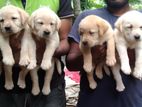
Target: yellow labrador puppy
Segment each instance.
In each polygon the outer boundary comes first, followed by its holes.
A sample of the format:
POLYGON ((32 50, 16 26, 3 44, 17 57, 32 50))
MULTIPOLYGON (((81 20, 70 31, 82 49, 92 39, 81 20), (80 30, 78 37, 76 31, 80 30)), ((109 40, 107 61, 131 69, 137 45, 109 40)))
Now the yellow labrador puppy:
POLYGON ((125 74, 130 74, 132 70, 131 71, 131 67, 129 63, 129 59, 127 51, 128 48, 136 50, 135 51, 135 65, 133 74, 135 78, 142 79, 142 47, 142 21, 141 23, 142 18, 142 14, 140 12, 133 10, 131 10, 123 15, 116 21, 115 26, 115 33, 114 31, 115 36, 116 46, 118 53, 120 57, 121 69, 125 74))
POLYGON ((61 22, 58 16, 50 9, 46 7, 42 7, 33 12, 29 20, 29 24, 31 29, 31 32, 33 36, 33 41, 31 44, 30 53, 32 53, 33 58, 37 59, 38 66, 34 69, 29 64, 28 68, 32 70, 31 73, 33 84, 32 93, 34 94, 38 94, 40 90, 39 89, 38 78, 37 71, 39 68, 40 67, 44 70, 46 71, 45 77, 45 81, 43 87, 42 92, 44 95, 48 95, 50 92, 50 83, 52 78, 55 62, 57 65, 57 69, 60 74, 61 72, 61 67, 60 62, 58 59, 54 58, 53 57, 55 51, 58 47, 60 42, 59 34, 58 33, 61 23, 61 22))
MULTIPOLYGON (((118 71, 113 72, 115 76, 114 76, 116 80, 117 86, 117 90, 121 90, 120 91, 124 89, 124 84, 123 86, 121 77, 119 73, 119 68, 117 64, 115 66, 116 61, 115 56, 115 44, 113 35, 113 31, 110 24, 106 21, 100 17, 99 17, 95 15, 90 15, 81 20, 81 21, 79 25, 80 40, 80 44, 79 44, 81 51, 83 55, 84 61, 83 69, 87 72, 87 76, 89 83, 91 89, 95 89, 97 85, 96 81, 94 79, 93 74, 94 68, 96 64, 92 63, 92 59, 91 48, 97 45, 103 45, 106 41, 107 45, 107 50, 106 57, 103 61, 106 59, 106 64, 110 66, 114 66, 112 68, 113 71, 116 70, 118 71), (119 78, 121 81, 122 82, 119 82, 119 78), (119 76, 116 76, 117 75, 119 76)), ((101 68, 105 65, 105 63, 101 63, 97 65, 97 70, 96 68, 97 73, 95 74, 100 75, 99 72, 100 70, 100 74, 102 72, 101 68)))
POLYGON ((9 5, 2 7, 0 10, 0 47, 2 54, 3 58, 2 60, 4 64, 5 76, 5 88, 9 90, 13 88, 14 86, 12 79, 12 67, 14 63, 19 63, 19 56, 23 59, 20 59, 20 61, 23 65, 27 65, 29 62, 29 58, 27 50, 27 44, 23 44, 26 38, 27 39, 29 35, 27 25, 28 25, 27 22, 29 16, 28 15, 25 11, 17 7, 10 5, 9 5), (19 45, 18 51, 22 50, 21 55, 17 54, 17 49, 12 48, 12 46, 17 44, 16 42, 10 45, 11 38, 15 38, 13 39, 18 40, 21 42, 21 46, 19 45), (16 50, 16 54, 15 55, 15 51, 13 51, 13 49, 16 50), (13 54, 14 56, 18 55, 18 56, 14 58, 13 54), (20 41, 19 39, 20 37, 20 41))

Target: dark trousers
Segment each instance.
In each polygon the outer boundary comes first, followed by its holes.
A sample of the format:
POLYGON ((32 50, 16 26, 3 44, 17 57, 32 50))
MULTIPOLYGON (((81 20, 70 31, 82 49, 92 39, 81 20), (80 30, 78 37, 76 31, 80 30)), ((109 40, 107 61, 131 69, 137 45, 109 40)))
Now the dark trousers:
POLYGON ((64 86, 59 86, 56 88, 52 89, 51 93, 47 96, 45 96, 41 94, 37 96, 33 96, 32 94, 26 93, 13 94, 9 93, 0 93, 0 107, 66 107, 65 91, 63 87, 64 86))

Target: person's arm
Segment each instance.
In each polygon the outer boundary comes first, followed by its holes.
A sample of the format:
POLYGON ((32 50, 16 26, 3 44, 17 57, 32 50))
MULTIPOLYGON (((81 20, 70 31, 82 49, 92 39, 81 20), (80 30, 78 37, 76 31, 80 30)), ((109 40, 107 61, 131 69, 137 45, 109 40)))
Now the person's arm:
POLYGON ((71 6, 71 0, 60 0, 60 6, 58 12, 58 14, 61 19, 61 26, 59 32, 60 40, 60 44, 54 55, 55 57, 59 57, 63 55, 66 55, 68 53, 69 49, 69 44, 67 38, 68 38, 68 34, 72 26, 73 10, 71 6))
POLYGON ((70 41, 70 50, 66 58, 66 64, 67 68, 71 71, 79 71, 83 69, 83 59, 82 54, 79 48, 79 44, 72 39, 68 40, 70 41))
POLYGON ((69 38, 68 39, 70 44, 70 48, 69 52, 66 57, 66 65, 67 69, 69 69, 71 71, 81 71, 83 68, 83 57, 81 52, 79 46, 80 37, 78 31, 78 26, 81 20, 85 17, 84 12, 82 13, 78 16, 74 22, 74 23, 71 30, 69 34, 69 38))
POLYGON ((61 27, 59 31, 60 39, 60 44, 56 51, 54 55, 57 57, 59 57, 63 55, 66 55, 68 53, 69 49, 69 44, 67 39, 69 38, 67 37, 72 25, 72 18, 70 17, 71 18, 61 19, 61 27))

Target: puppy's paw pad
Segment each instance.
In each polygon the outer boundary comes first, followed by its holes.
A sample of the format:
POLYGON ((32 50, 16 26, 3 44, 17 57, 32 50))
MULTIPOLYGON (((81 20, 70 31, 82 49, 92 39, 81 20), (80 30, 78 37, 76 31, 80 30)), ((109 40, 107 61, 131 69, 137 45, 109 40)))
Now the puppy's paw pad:
POLYGON ((125 88, 124 84, 120 84, 122 85, 117 85, 116 90, 119 92, 121 92, 125 90, 125 88))
POLYGON ((94 90, 97 86, 97 84, 94 80, 94 82, 92 82, 89 84, 90 88, 94 90))
POLYGON ((97 78, 102 79, 103 77, 103 73, 101 72, 96 72, 96 74, 97 78))
POLYGON ((142 71, 140 69, 139 71, 135 71, 133 72, 133 76, 138 79, 142 80, 142 71))
POLYGON ((32 94, 36 96, 37 95, 41 92, 40 91, 39 87, 36 87, 32 88, 32 94))
POLYGON ((7 65, 14 65, 15 62, 13 57, 6 57, 8 58, 3 58, 3 63, 7 65))
POLYGON ((109 66, 114 66, 116 62, 116 61, 115 57, 109 57, 108 59, 107 57, 106 64, 109 66))
POLYGON ((92 66, 88 64, 84 64, 84 66, 83 67, 86 72, 90 72, 94 69, 93 68, 92 66))
POLYGON ((41 67, 43 70, 47 70, 52 66, 51 61, 42 61, 41 67))
POLYGON ((123 72, 124 73, 127 75, 130 75, 131 74, 131 70, 130 66, 125 66, 125 65, 121 67, 121 69, 123 72))
POLYGON ((30 63, 27 68, 27 69, 31 70, 35 68, 37 66, 36 63, 30 63))
POLYGON ((26 81, 22 80, 19 79, 17 84, 20 88, 24 89, 26 86, 25 82, 26 81))
POLYGON ((42 91, 43 95, 49 95, 51 91, 50 88, 43 88, 42 91))
POLYGON ((22 58, 21 60, 20 58, 19 65, 23 66, 27 66, 28 65, 30 61, 29 58, 22 58))
POLYGON ((11 90, 15 87, 14 86, 13 82, 8 82, 10 83, 7 83, 4 85, 5 89, 10 90, 11 90))

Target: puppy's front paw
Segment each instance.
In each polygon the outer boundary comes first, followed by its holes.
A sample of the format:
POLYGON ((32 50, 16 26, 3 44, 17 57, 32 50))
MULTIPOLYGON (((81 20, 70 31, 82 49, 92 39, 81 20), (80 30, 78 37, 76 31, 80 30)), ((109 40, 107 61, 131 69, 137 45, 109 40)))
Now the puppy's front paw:
POLYGON ((116 58, 112 56, 108 57, 106 59, 106 64, 109 66, 114 66, 116 62, 116 58))
POLYGON ((4 86, 7 90, 12 90, 14 87, 14 85, 12 81, 7 81, 4 86))
POLYGON ((22 57, 19 62, 20 65, 23 66, 27 66, 28 65, 30 61, 29 57, 22 57))
POLYGON ((97 86, 97 83, 95 81, 91 81, 93 82, 90 82, 89 87, 94 90, 97 86))
POLYGON ((24 89, 26 86, 25 80, 19 79, 18 78, 18 83, 17 84, 20 88, 24 89))
POLYGON ((124 91, 125 87, 124 84, 119 84, 116 86, 116 90, 119 92, 120 92, 124 91))
POLYGON ((51 61, 43 60, 41 64, 41 67, 43 70, 47 70, 52 66, 51 61))
POLYGON ((27 69, 31 70, 35 68, 37 65, 36 66, 36 61, 31 61, 27 68, 27 69))
POLYGON ((3 58, 3 63, 7 65, 14 65, 15 62, 13 57, 12 56, 8 56, 3 58))
POLYGON ((49 94, 51 91, 49 87, 43 87, 42 91, 43 95, 49 95, 49 94))
POLYGON ((127 65, 125 64, 121 66, 121 69, 123 72, 124 73, 127 75, 130 75, 131 71, 131 69, 129 65, 127 65))
POLYGON ((103 77, 103 73, 101 72, 96 72, 96 74, 97 78, 102 79, 103 77))
POLYGON ((36 96, 37 95, 41 92, 40 91, 39 87, 33 87, 32 90, 32 94, 36 96))
POLYGON ((142 69, 139 69, 135 68, 133 74, 134 77, 138 79, 142 80, 142 69))
POLYGON ((93 69, 92 65, 88 64, 84 64, 83 67, 86 72, 91 72, 93 69))

